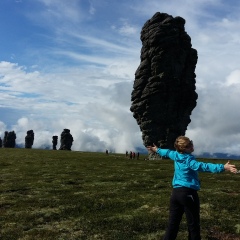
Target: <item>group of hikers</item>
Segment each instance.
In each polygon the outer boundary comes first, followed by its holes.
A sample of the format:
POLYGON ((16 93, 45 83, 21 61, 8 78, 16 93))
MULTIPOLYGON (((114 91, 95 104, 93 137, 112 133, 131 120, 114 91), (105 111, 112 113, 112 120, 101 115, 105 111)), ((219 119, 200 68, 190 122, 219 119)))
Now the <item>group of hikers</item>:
MULTIPOLYGON (((131 152, 126 151, 126 155, 125 153, 126 158, 133 159, 137 159, 138 160, 140 155, 139 152, 135 153, 134 151, 129 151, 131 152)), ((106 151, 107 156, 109 152, 107 148, 106 151)))
POLYGON ((135 153, 136 152, 130 151, 129 154, 127 150, 125 156, 127 157, 125 158, 134 159, 136 158, 138 161, 139 158, 139 154, 140 156, 139 152, 135 153))

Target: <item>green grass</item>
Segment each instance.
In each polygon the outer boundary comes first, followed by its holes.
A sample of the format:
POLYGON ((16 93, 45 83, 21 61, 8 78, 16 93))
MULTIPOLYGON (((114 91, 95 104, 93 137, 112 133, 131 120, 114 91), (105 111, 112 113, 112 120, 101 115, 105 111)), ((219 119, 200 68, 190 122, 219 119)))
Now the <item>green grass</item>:
MULTIPOLYGON (((140 156, 140 160, 127 160, 124 155, 114 154, 61 151, 26 149, 2 149, 0 151, 0 240, 42 240, 46 239, 53 240, 73 240, 84 239, 121 240, 142 239, 146 240, 160 239, 164 234, 168 218, 169 201, 173 171, 172 161, 168 160, 144 161, 144 156, 140 156)), ((199 193, 201 204, 201 226, 203 239, 240 239, 240 190, 239 186, 240 174, 235 175, 228 173, 217 174, 201 173, 202 189, 199 193), (216 233, 220 234, 218 238, 213 236, 216 233)), ((186 221, 184 216, 177 240, 187 240, 186 221)), ((211 162, 225 163, 223 160, 211 160, 211 162)), ((240 161, 231 161, 234 163, 240 167, 240 161)))

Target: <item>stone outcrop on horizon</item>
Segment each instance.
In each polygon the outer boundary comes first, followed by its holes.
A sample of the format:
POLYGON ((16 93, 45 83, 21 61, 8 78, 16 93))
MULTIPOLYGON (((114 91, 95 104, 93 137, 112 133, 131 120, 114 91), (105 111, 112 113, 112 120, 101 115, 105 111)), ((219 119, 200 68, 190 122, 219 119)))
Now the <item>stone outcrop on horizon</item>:
POLYGON ((15 148, 16 144, 16 135, 14 131, 9 131, 11 132, 5 131, 3 142, 3 147, 6 148, 15 148))
POLYGON ((28 129, 27 134, 25 138, 25 148, 27 148, 31 149, 34 141, 34 134, 33 130, 29 130, 28 129))
POLYGON ((188 125, 191 121, 190 116, 197 103, 196 103, 198 96, 195 90, 196 77, 195 72, 198 57, 196 50, 192 48, 191 39, 185 30, 185 20, 181 17, 173 17, 165 13, 157 12, 152 18, 145 23, 142 29, 141 34, 142 47, 140 56, 141 62, 135 73, 135 79, 131 96, 132 105, 130 109, 139 126, 142 133, 143 144, 146 146, 154 144, 163 148, 173 148, 174 142, 177 136, 184 135, 188 125))
POLYGON ((58 136, 53 136, 52 139, 52 145, 53 143, 52 148, 53 150, 57 150, 56 145, 57 147, 58 141, 58 136))
POLYGON ((61 145, 59 149, 60 150, 71 150, 72 145, 73 141, 74 141, 69 129, 64 129, 62 133, 61 134, 61 145))

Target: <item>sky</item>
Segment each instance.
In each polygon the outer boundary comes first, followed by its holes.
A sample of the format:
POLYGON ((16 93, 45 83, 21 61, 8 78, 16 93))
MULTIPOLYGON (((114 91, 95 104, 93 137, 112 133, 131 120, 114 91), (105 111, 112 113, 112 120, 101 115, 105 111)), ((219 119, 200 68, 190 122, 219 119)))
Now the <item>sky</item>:
POLYGON ((71 0, 0 0, 0 136, 3 140, 5 131, 15 131, 17 136, 16 144, 24 144, 27 131, 33 129, 35 136, 33 148, 42 148, 47 145, 52 145, 52 135, 60 136, 63 129, 69 128, 74 139, 72 151, 104 151, 108 149, 113 152, 137 151, 137 147, 143 147, 140 129, 130 111, 132 90, 136 70, 140 63, 140 53, 142 45, 140 38, 140 33, 144 23, 157 12, 166 13, 174 17, 180 16, 186 20, 185 29, 191 38, 192 45, 198 52, 198 61, 196 69, 196 91, 198 95, 197 106, 193 111, 186 135, 194 141, 196 155, 208 152, 213 154, 217 152, 240 155, 240 112, 239 108, 240 90, 240 1, 225 0, 71 0))

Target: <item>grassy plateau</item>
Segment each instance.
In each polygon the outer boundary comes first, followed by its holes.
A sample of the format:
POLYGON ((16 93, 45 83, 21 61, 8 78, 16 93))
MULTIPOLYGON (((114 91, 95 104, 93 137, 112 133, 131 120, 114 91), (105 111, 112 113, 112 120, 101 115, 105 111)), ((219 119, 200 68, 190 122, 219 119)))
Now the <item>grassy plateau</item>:
MULTIPOLYGON (((171 184, 173 173, 173 162, 169 160, 144 160, 145 156, 140 156, 139 160, 127 159, 124 154, 113 154, 66 151, 27 149, 12 149, 0 148, 0 240, 80 240, 84 239, 109 240, 125 240, 142 239, 147 240, 162 239, 168 219, 169 201, 172 188, 171 184)), ((201 205, 201 227, 203 240, 240 240, 240 174, 232 174, 225 172, 220 174, 204 173, 199 173, 202 187, 199 193, 201 205)), ((185 216, 183 216, 177 240, 187 240, 187 229, 185 216)), ((227 160, 209 159, 199 159, 200 161, 218 163, 225 163, 227 160)), ((240 170, 240 161, 230 161, 234 163, 240 170)))

